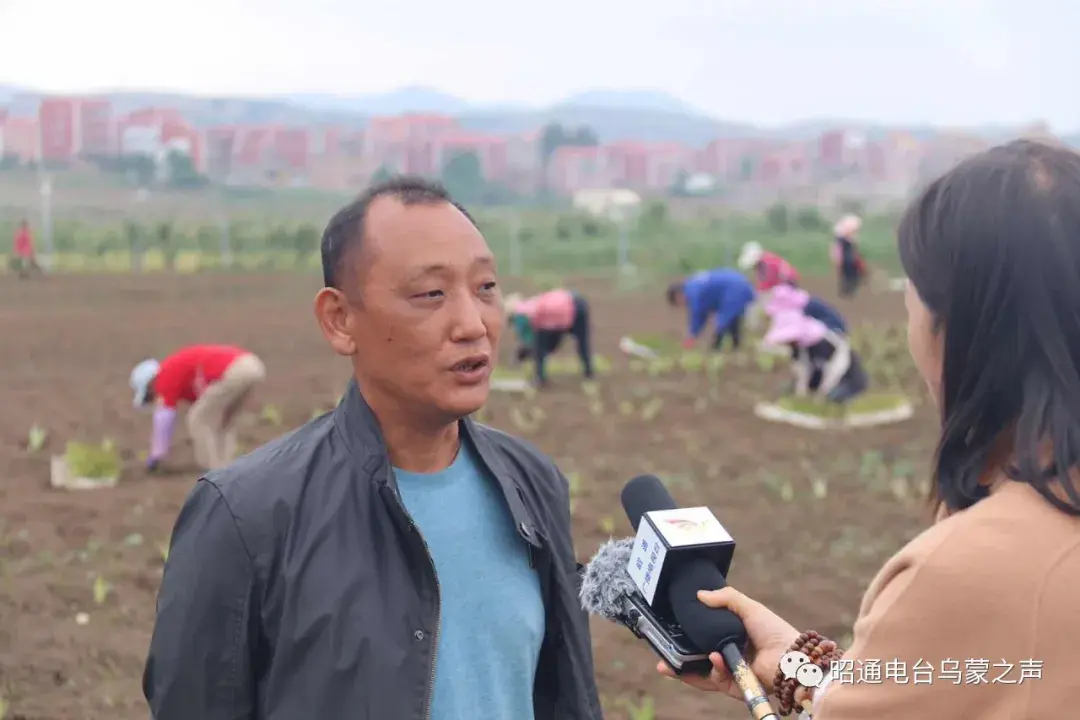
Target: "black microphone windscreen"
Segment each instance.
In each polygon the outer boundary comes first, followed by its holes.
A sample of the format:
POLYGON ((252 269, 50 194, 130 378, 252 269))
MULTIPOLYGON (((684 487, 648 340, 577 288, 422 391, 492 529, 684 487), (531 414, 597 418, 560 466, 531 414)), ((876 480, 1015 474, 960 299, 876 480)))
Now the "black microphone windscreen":
POLYGON ((640 475, 630 480, 625 486, 621 494, 621 502, 629 520, 636 532, 644 512, 675 509, 678 507, 671 495, 661 481, 654 475, 640 475))
POLYGON ((717 567, 704 558, 694 558, 679 565, 668 586, 668 596, 673 616, 691 641, 701 650, 706 652, 717 651, 726 643, 734 643, 742 649, 747 641, 746 630, 740 618, 729 610, 708 607, 697 598, 698 590, 716 590, 726 586, 725 578, 717 567))

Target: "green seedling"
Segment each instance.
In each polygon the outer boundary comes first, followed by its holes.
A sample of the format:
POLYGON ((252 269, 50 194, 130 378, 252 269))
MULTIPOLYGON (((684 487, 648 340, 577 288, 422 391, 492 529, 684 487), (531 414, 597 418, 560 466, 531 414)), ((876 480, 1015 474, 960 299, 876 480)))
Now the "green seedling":
POLYGON ((260 416, 261 421, 275 427, 281 427, 283 420, 282 415, 279 409, 274 405, 268 404, 263 407, 260 416))
POLYGON ((641 409, 641 417, 644 422, 651 422, 656 419, 663 405, 663 400, 657 397, 648 401, 641 409))
POLYGON ((34 424, 29 430, 27 442, 27 448, 29 452, 37 452, 41 450, 45 443, 47 438, 47 431, 37 424, 34 424))
POLYGON ((604 516, 599 519, 599 527, 604 533, 610 535, 614 533, 616 528, 614 519, 610 516, 604 516))
POLYGON ((718 375, 724 367, 726 360, 724 356, 720 354, 711 354, 706 360, 706 371, 712 376, 718 375))
POLYGON ((579 473, 575 472, 569 472, 566 476, 569 488, 569 493, 571 497, 577 496, 581 490, 581 477, 579 473))
POLYGON ((100 605, 104 604, 112 590, 112 586, 101 576, 97 576, 93 585, 93 597, 95 604, 100 605))
POLYGON ((655 705, 651 696, 645 696, 641 699, 640 704, 636 704, 631 700, 627 699, 623 699, 623 705, 627 712, 631 720, 655 720, 655 705))
POLYGON ((67 442, 64 459, 71 475, 75 477, 108 480, 114 480, 119 477, 122 465, 121 459, 114 445, 111 440, 106 439, 98 446, 73 441, 67 442))
POLYGON ((510 410, 511 419, 514 425, 520 430, 531 433, 537 430, 546 416, 542 409, 538 407, 531 407, 526 411, 517 406, 512 406, 510 410))
POLYGON ((157 547, 159 551, 163 562, 167 561, 169 556, 170 547, 170 543, 158 543, 157 547))
POLYGON ((688 372, 699 372, 705 367, 706 361, 706 357, 699 352, 686 352, 679 356, 678 363, 681 369, 688 372))

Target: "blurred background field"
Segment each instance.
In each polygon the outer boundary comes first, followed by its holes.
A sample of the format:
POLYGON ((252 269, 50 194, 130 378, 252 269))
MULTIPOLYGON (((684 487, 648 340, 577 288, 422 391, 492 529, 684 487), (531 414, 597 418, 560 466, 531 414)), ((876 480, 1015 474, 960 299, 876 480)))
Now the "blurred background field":
MULTIPOLYGON (((311 190, 211 188, 140 195, 128 187, 82 187, 76 176, 55 187, 49 210, 53 269, 64 272, 88 272, 232 270, 318 270, 318 245, 325 222, 349 195, 311 190)), ((863 211, 859 203, 851 201, 831 211, 776 202, 763 213, 752 213, 682 198, 643 200, 632 216, 619 222, 556 202, 475 208, 474 214, 506 274, 517 277, 570 273, 602 276, 623 268, 622 274, 658 278, 734 262, 743 243, 754 240, 779 253, 806 273, 829 273, 828 247, 832 225, 843 210, 863 211)), ((28 176, 19 181, 0 172, 0 238, 12 236, 18 222, 25 217, 35 220, 39 253, 44 245, 36 187, 28 176)), ((869 263, 884 270, 898 272, 893 233, 899 211, 879 211, 864 218, 861 245, 869 263)))
MULTIPOLYGON (((480 419, 535 442, 558 462, 571 481, 573 525, 578 557, 584 562, 607 537, 631 533, 617 500, 625 480, 644 471, 660 475, 683 505, 709 504, 739 541, 731 581, 803 626, 846 637, 863 590, 880 563, 924 523, 923 483, 936 427, 904 345, 903 296, 876 282, 848 302, 836 298, 828 256, 832 218, 778 205, 765 214, 702 214, 694 207, 663 200, 645 203, 634 222, 618 223, 561 206, 478 208, 477 219, 500 260, 506 293, 569 285, 591 299, 601 374, 596 383, 583 383, 571 342, 552 361, 553 389, 541 394, 494 394, 480 419), (663 301, 664 284, 685 271, 730 263, 749 239, 796 262, 811 289, 842 308, 877 389, 905 392, 917 404, 914 420, 871 430, 821 432, 771 424, 754 416, 755 402, 776 396, 789 379, 785 359, 757 352, 755 329, 743 350, 707 363, 685 357, 650 365, 620 355, 618 340, 629 333, 674 348, 686 318, 663 301)), ((54 206, 52 271, 40 280, 0 274, 0 363, 5 375, 0 405, 0 617, 33 621, 0 622, 0 695, 14 718, 137 720, 147 715, 139 683, 153 619, 156 591, 175 515, 197 475, 185 432, 166 477, 143 474, 150 419, 132 409, 126 376, 136 361, 197 342, 240 343, 264 358, 270 375, 241 439, 249 450, 333 407, 344 387, 348 368, 327 349, 311 318, 310 302, 320 283, 318 245, 321 228, 341 198, 279 192, 233 202, 201 191, 98 214, 60 201, 54 206), (114 448, 122 468, 117 488, 65 493, 49 488, 49 458, 74 442, 114 448)), ((743 718, 745 709, 656 677, 652 653, 625 629, 593 621, 597 671, 608 720, 696 717, 743 718)), ((895 215, 870 216, 861 239, 869 260, 884 275, 898 272, 892 237, 895 215)), ((8 232, 22 210, 8 203, 0 221, 0 234, 8 232)), ((509 360, 511 340, 504 336, 502 359, 509 360)))

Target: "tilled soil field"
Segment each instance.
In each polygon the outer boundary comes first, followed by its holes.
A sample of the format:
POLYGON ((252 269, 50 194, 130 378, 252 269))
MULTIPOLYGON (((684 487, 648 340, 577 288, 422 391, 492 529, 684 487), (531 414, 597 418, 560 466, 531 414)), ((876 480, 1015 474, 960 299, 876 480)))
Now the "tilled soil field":
MULTIPOLYGON (((175 516, 197 473, 183 428, 167 476, 146 476, 139 461, 149 439, 149 417, 132 409, 126 376, 135 362, 197 341, 244 344, 265 359, 269 374, 242 440, 249 450, 333 406, 345 385, 348 367, 325 346, 310 309, 317 278, 297 275, 154 275, 137 276, 54 276, 35 283, 0 275, 0 650, 0 698, 7 703, 6 720, 144 720, 148 715, 140 685, 163 558, 175 516), (118 489, 60 493, 49 488, 49 456, 70 440, 97 441, 113 439, 126 463, 118 489), (34 453, 27 449, 29 429, 36 424, 47 431, 45 445, 34 453)), ((607 537, 632 533, 617 498, 626 479, 646 471, 663 477, 682 505, 709 505, 738 541, 730 582, 802 626, 842 638, 848 633, 863 590, 882 560, 920 529, 928 516, 920 491, 935 437, 935 420, 923 402, 909 422, 874 430, 819 432, 769 424, 753 416, 754 401, 772 395, 788 379, 783 362, 767 373, 746 352, 732 357, 718 375, 681 371, 653 375, 633 368, 617 351, 623 333, 646 332, 679 338, 683 317, 663 304, 661 292, 623 293, 596 282, 576 285, 592 300, 597 350, 611 362, 595 394, 586 393, 577 374, 555 377, 553 388, 530 399, 495 393, 482 419, 533 441, 555 458, 573 482, 575 547, 584 562, 607 537)), ((745 707, 722 697, 700 693, 655 675, 655 656, 626 630, 598 620, 593 623, 596 666, 607 718, 744 718, 745 707)), ((838 303, 852 322, 903 329, 902 295, 864 293, 853 302, 838 303)), ((888 369, 914 398, 923 396, 908 364, 888 369)), ((572 341, 559 354, 576 371, 572 341)), ((818 288, 827 299, 835 299, 827 281, 818 288)))

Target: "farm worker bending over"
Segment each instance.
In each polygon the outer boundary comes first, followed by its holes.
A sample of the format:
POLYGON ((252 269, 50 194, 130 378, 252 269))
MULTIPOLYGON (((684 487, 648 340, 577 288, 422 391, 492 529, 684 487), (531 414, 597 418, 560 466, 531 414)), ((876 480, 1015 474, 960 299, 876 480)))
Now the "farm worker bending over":
POLYGON ((841 297, 852 297, 855 293, 866 272, 866 266, 858 247, 858 233, 861 228, 861 218, 850 214, 843 217, 834 227, 834 234, 835 240, 831 253, 831 258, 838 271, 839 291, 841 297))
POLYGON ((155 401, 151 447, 146 468, 154 470, 168 453, 178 405, 182 400, 191 403, 186 422, 194 445, 196 460, 203 468, 212 469, 223 467, 233 460, 237 452, 236 424, 240 411, 254 388, 265 379, 265 366, 258 357, 243 348, 220 345, 194 345, 182 349, 160 362, 149 359, 138 364, 131 373, 130 384, 134 392, 134 405, 139 409, 155 401))
POLYGON ((733 347, 737 350, 740 346, 742 318, 755 299, 755 292, 749 281, 738 271, 727 267, 699 272, 670 286, 667 291, 668 303, 674 307, 685 306, 688 318, 688 333, 683 343, 684 349, 692 349, 710 315, 715 313, 716 334, 712 343, 713 349, 719 349, 726 335, 731 334, 733 347))
POLYGON ((797 311, 822 322, 831 330, 842 335, 846 335, 848 331, 843 317, 837 309, 820 299, 811 295, 806 291, 795 287, 780 285, 773 290, 765 306, 765 313, 771 318, 782 312, 789 311, 797 311))
POLYGON ((810 317, 797 310, 786 310, 773 315, 771 326, 764 339, 764 344, 777 346, 790 345, 793 351, 793 373, 795 377, 795 395, 802 396, 812 393, 835 403, 845 403, 864 392, 868 386, 868 378, 857 355, 843 336, 830 329, 821 321, 810 317))
POLYGON ((588 303, 583 296, 565 289, 556 289, 526 299, 515 293, 505 299, 504 308, 519 340, 516 359, 520 362, 531 357, 534 361, 536 381, 541 387, 547 384, 544 366, 546 356, 555 352, 566 334, 573 335, 586 378, 593 378, 593 372, 590 337, 591 333, 588 303))
POLYGON ((767 292, 778 286, 785 285, 797 286, 799 281, 799 275, 796 269, 787 261, 777 254, 765 251, 758 242, 748 242, 743 247, 737 262, 738 267, 743 271, 754 270, 757 290, 761 292, 767 292))

